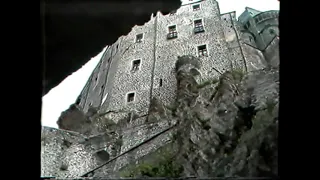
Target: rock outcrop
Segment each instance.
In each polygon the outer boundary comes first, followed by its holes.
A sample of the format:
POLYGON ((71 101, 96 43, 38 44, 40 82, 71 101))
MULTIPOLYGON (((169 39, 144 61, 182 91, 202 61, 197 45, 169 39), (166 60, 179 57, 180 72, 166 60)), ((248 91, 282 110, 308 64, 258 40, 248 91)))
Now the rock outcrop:
POLYGON ((232 70, 224 73, 220 78, 197 84, 190 67, 189 70, 183 70, 177 73, 178 85, 178 92, 177 99, 173 106, 161 111, 168 112, 157 118, 170 120, 176 119, 178 124, 171 140, 171 145, 150 155, 136 165, 133 165, 123 170, 122 175, 132 177, 154 176, 175 177, 188 177, 192 176, 203 177, 276 177, 278 173, 278 117, 279 95, 279 72, 277 68, 259 70, 248 74, 239 70, 232 70))
POLYGON ((142 118, 126 112, 108 112, 103 114, 93 113, 89 116, 90 122, 86 124, 85 132, 80 132, 87 136, 86 143, 80 142, 75 142, 65 150, 65 154, 72 152, 72 147, 82 148, 82 152, 86 152, 84 158, 87 162, 85 168, 79 164, 69 164, 68 168, 74 171, 60 173, 67 170, 58 170, 58 164, 54 166, 58 173, 51 170, 49 174, 43 171, 43 175, 65 175, 62 177, 110 177, 114 178, 125 177, 188 177, 192 176, 201 177, 274 177, 278 175, 278 124, 279 90, 279 67, 272 67, 247 73, 241 70, 233 69, 225 72, 217 79, 213 78, 204 82, 199 82, 198 71, 199 66, 198 59, 190 56, 181 56, 176 63, 177 93, 176 100, 169 106, 162 105, 161 99, 154 98, 148 115, 142 124, 130 124, 136 119, 142 118), (112 119, 112 114, 122 114, 124 119, 116 123, 112 119), (99 152, 104 148, 106 152, 99 152), (81 173, 74 169, 81 169, 81 173))

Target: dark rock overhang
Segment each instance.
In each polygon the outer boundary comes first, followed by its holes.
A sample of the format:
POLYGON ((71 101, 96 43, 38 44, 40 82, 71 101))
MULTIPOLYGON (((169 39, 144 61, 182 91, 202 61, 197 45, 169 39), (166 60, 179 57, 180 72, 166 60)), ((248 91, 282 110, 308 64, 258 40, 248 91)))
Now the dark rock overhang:
POLYGON ((125 35, 129 33, 134 25, 141 25, 150 20, 151 14, 159 11, 163 14, 167 14, 171 11, 179 8, 181 4, 181 0, 153 0, 117 1, 113 0, 99 1, 90 1, 86 2, 78 0, 73 1, 68 3, 64 2, 50 2, 46 0, 41 2, 40 10, 41 14, 42 25, 42 47, 44 67, 43 71, 44 75, 43 79, 44 85, 43 95, 47 94, 52 88, 56 86, 69 75, 76 71, 80 68, 92 58, 102 51, 105 46, 113 44, 121 35, 125 35))

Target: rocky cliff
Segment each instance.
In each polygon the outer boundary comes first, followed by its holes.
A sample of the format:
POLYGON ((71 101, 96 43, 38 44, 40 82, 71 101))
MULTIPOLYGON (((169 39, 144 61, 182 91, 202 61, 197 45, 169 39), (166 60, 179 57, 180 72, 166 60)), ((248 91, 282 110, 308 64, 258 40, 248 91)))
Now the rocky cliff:
POLYGON ((171 140, 171 144, 165 147, 157 152, 150 155, 139 163, 124 170, 122 175, 131 177, 152 176, 188 177, 192 176, 203 177, 276 177, 278 173, 278 117, 279 95, 279 70, 277 68, 259 70, 248 74, 238 70, 231 70, 221 75, 219 79, 215 79, 199 84, 196 81, 191 69, 188 71, 180 71, 177 76, 178 82, 178 96, 176 102, 172 107, 162 109, 161 112, 166 112, 159 116, 158 119, 176 119, 177 124, 171 140))
MULTIPOLYGON (((109 112, 102 114, 91 114, 89 122, 83 121, 85 132, 80 132, 87 136, 87 140, 80 140, 65 148, 70 150, 61 150, 60 155, 46 156, 47 160, 42 157, 44 163, 54 157, 57 164, 59 157, 65 157, 65 153, 70 153, 73 147, 82 147, 82 156, 73 155, 72 161, 77 162, 80 158, 85 159, 85 167, 78 163, 69 164, 62 170, 55 164, 56 172, 42 170, 44 176, 71 177, 140 177, 225 177, 235 176, 244 177, 274 177, 278 175, 278 117, 279 95, 279 69, 275 67, 247 73, 237 69, 232 69, 223 73, 219 77, 203 82, 199 82, 199 78, 197 58, 189 56, 179 57, 176 66, 176 76, 178 84, 176 101, 169 106, 165 106, 161 103, 161 99, 154 99, 151 106, 150 112, 143 123, 134 125, 129 123, 139 118, 127 112, 109 112), (124 113, 124 119, 118 122, 112 121, 111 113, 124 113), (101 156, 105 158, 95 158, 101 156)), ((42 145, 47 154, 51 151, 48 146, 42 145)), ((76 126, 72 131, 81 131, 76 126)), ((47 164, 43 169, 48 168, 53 165, 47 164)))

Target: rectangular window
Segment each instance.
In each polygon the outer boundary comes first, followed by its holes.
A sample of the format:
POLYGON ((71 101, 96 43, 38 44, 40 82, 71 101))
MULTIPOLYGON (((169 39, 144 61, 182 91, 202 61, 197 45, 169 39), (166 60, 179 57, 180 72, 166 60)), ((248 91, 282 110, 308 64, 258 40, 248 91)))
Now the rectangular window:
POLYGON ((198 46, 198 55, 201 56, 206 56, 207 58, 208 54, 208 53, 206 45, 200 45, 202 46, 198 46))
POLYGON ((134 72, 135 72, 140 69, 141 60, 135 60, 132 62, 132 66, 131 71, 134 72))
POLYGON ((136 35, 136 42, 138 43, 142 42, 143 36, 142 32, 141 34, 136 35))
POLYGON ((193 11, 201 10, 200 9, 200 4, 195 4, 197 5, 193 5, 193 11))
POLYGON ((169 32, 167 36, 167 39, 172 39, 177 38, 177 32, 176 25, 171 25, 173 26, 169 26, 168 29, 169 32))
POLYGON ((174 26, 169 26, 169 27, 168 30, 169 28, 169 33, 174 32, 176 32, 176 25, 172 25, 174 26))
POLYGON ((127 102, 131 102, 134 101, 135 93, 131 93, 127 94, 127 102))
POLYGON ((199 33, 204 32, 204 29, 202 19, 198 19, 200 20, 195 20, 194 23, 194 32, 195 34, 199 33))

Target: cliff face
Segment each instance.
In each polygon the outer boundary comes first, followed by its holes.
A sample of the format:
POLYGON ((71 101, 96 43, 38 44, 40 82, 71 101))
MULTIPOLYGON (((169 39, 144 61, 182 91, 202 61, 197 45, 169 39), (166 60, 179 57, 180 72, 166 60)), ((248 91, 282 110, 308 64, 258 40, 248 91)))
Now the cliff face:
MULTIPOLYGON (((228 177, 232 176, 249 177, 273 177, 278 175, 278 116, 279 94, 279 74, 278 69, 268 69, 260 70, 247 74, 241 71, 233 70, 222 74, 220 78, 198 84, 196 82, 192 68, 178 72, 178 96, 176 102, 172 107, 162 109, 161 114, 158 119, 176 120, 177 124, 171 140, 171 145, 164 147, 146 157, 137 164, 122 170, 120 174, 123 176, 139 177, 144 176, 168 176, 175 177, 186 176, 209 177, 228 177)), ((161 105, 158 105, 158 109, 160 109, 161 105)))
MULTIPOLYGON (((160 99, 154 98, 149 113, 144 122, 138 124, 133 121, 140 119, 130 112, 109 112, 102 114, 93 113, 89 116, 90 122, 84 125, 86 132, 82 132, 89 136, 85 142, 76 142, 61 154, 69 153, 76 147, 82 147, 81 151, 85 156, 73 156, 74 161, 86 157, 86 166, 78 163, 68 164, 70 171, 66 170, 62 174, 58 168, 56 172, 43 172, 43 175, 55 175, 61 177, 77 177, 81 176, 106 177, 139 177, 143 176, 156 177, 177 177, 186 176, 209 177, 220 177, 239 176, 243 177, 264 176, 277 176, 278 128, 279 82, 279 71, 277 67, 246 73, 240 70, 233 69, 224 73, 217 79, 213 79, 203 82, 199 82, 198 59, 190 56, 181 56, 176 63, 177 95, 175 102, 169 106, 164 106, 160 99), (124 118, 118 122, 113 121, 112 116, 121 114, 124 118), (90 157, 97 153, 105 159, 99 160, 90 157), (81 169, 81 172, 71 171, 73 169, 81 169), (104 148, 104 152, 99 152, 104 148)), ((50 147, 43 145, 48 154, 53 146, 51 141, 50 147)), ((61 155, 56 158, 55 164, 59 162, 59 157, 66 157, 61 155)), ((53 165, 48 162, 46 168, 53 165)))

